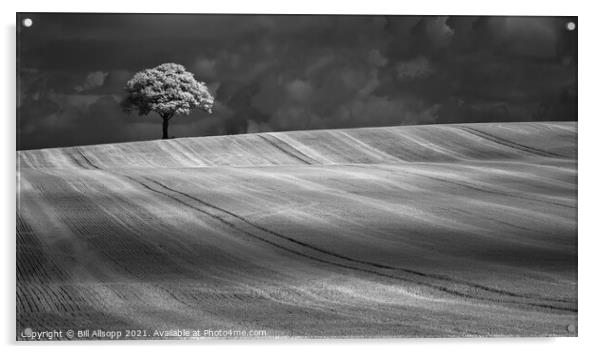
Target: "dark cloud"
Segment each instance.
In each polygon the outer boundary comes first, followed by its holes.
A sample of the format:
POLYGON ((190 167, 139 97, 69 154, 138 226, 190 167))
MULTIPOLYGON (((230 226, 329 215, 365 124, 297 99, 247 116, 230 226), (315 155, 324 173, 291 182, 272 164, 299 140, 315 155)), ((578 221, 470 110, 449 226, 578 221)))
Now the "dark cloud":
POLYGON ((401 61, 397 63, 395 67, 397 74, 397 78, 402 81, 410 81, 422 79, 433 74, 434 70, 433 66, 429 60, 423 56, 420 56, 407 61, 401 61))
POLYGON ((95 71, 88 74, 85 79, 83 83, 74 87, 75 91, 79 92, 88 91, 95 88, 100 87, 103 85, 108 74, 108 72, 99 71, 95 71))
POLYGON ((22 149, 152 139, 160 137, 160 119, 152 114, 144 117, 123 113, 119 106, 125 82, 137 71, 166 62, 180 62, 200 80, 205 82, 217 99, 212 117, 200 111, 172 120, 170 134, 177 136, 195 136, 283 130, 462 122, 548 120, 576 120, 577 105, 576 78, 577 48, 576 31, 568 32, 564 24, 577 18, 557 17, 399 16, 144 15, 109 14, 21 14, 33 18, 34 26, 19 29, 19 57, 18 148, 22 149))

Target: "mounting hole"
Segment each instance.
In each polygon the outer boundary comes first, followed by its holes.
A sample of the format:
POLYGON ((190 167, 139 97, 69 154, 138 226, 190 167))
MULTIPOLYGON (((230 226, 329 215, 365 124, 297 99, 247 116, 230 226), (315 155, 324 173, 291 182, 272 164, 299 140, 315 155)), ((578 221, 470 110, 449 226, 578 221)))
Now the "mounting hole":
POLYGON ((31 27, 33 24, 33 23, 32 19, 28 18, 26 18, 22 20, 22 22, 23 26, 27 27, 31 27))
POLYGON ((573 22, 571 21, 566 23, 566 29, 569 31, 574 31, 576 28, 576 24, 573 22))

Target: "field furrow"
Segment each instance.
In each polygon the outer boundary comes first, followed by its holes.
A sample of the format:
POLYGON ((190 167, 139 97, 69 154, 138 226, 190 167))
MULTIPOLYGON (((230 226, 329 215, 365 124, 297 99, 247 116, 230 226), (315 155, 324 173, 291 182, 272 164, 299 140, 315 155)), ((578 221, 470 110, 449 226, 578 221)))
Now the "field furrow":
POLYGON ((17 333, 24 329, 172 329, 177 328, 265 330, 268 336, 426 336, 575 335, 567 326, 577 324, 577 200, 576 123, 500 123, 265 133, 24 151, 18 152, 17 275, 17 333))

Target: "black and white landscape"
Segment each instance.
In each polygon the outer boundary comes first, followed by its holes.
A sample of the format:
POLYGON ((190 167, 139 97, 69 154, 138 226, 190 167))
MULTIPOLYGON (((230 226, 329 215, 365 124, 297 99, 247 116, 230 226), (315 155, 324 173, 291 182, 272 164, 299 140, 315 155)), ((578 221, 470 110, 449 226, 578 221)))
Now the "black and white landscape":
POLYGON ((214 337, 392 337, 577 336, 577 188, 576 29, 566 25, 575 18, 523 17, 290 16, 19 14, 16 19, 33 18, 32 28, 19 28, 19 74, 17 185, 17 340, 29 340, 48 331, 63 331, 58 339, 190 339, 214 337), (164 63, 181 63, 198 81, 199 101, 191 105, 189 115, 166 111, 191 95, 169 92, 180 66, 133 75, 164 63), (160 140, 162 119, 170 124, 169 138, 160 140), (197 335, 178 335, 179 330, 198 330, 197 335))

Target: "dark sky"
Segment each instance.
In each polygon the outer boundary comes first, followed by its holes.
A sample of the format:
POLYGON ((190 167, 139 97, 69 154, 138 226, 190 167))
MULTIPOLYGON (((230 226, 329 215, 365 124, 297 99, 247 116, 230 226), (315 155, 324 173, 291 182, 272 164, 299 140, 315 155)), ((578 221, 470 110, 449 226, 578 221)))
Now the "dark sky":
POLYGON ((552 120, 577 120, 577 31, 568 31, 565 23, 578 20, 570 17, 323 16, 82 14, 18 14, 18 100, 17 149, 26 149, 156 139, 161 136, 161 119, 155 114, 144 116, 122 113, 119 105, 125 83, 135 72, 167 62, 183 64, 199 81, 205 81, 217 100, 212 116, 199 110, 171 120, 170 135, 179 137, 289 130, 444 123, 552 120), (33 18, 33 27, 25 28, 19 24, 24 17, 33 18))

